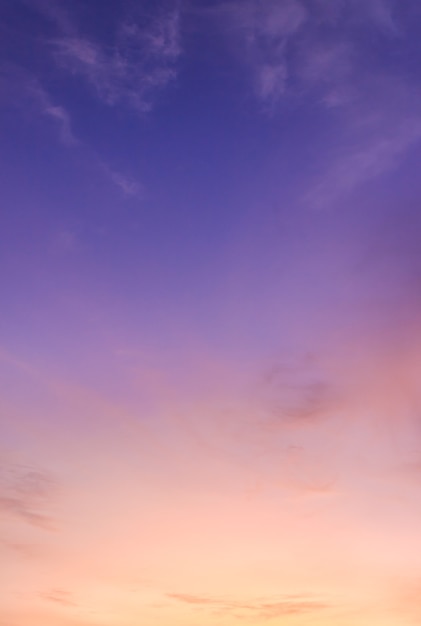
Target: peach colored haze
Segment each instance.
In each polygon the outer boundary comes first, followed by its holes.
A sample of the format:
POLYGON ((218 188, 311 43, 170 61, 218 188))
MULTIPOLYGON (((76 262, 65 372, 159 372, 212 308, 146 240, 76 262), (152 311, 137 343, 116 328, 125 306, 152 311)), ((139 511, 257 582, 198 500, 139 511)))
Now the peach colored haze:
POLYGON ((0 5, 0 198, 0 626, 415 626, 421 623, 421 186, 421 8, 416 0, 17 0, 0 5))

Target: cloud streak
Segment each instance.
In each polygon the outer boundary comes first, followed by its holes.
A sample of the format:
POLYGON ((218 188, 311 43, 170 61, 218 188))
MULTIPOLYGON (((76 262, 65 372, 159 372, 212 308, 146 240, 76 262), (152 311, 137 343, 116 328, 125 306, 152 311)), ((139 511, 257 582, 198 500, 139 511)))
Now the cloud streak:
POLYGON ((286 596, 279 599, 269 601, 261 600, 257 600, 250 602, 246 602, 222 599, 209 596, 203 596, 192 594, 172 593, 168 593, 167 597, 174 600, 193 606, 211 609, 216 613, 221 615, 231 615, 240 619, 249 618, 264 620, 274 619, 280 617, 301 615, 316 612, 322 612, 332 607, 328 604, 306 596, 294 595, 286 596))
POLYGON ((106 175, 127 198, 143 199, 143 189, 140 183, 134 179, 112 168, 105 163, 101 163, 101 168, 106 175))
POLYGON ((11 64, 3 64, 0 68, 0 84, 2 88, 2 95, 1 100, 3 104, 12 105, 21 109, 24 114, 30 112, 35 115, 40 115, 47 119, 56 127, 60 139, 62 143, 68 146, 73 146, 79 143, 73 132, 69 111, 62 104, 58 104, 43 87, 39 80, 29 72, 18 66, 11 64))
POLYGON ((408 25, 398 12, 396 2, 381 0, 371 0, 367 2, 329 3, 313 0, 305 3, 300 0, 289 0, 285 2, 249 0, 245 2, 221 3, 216 11, 223 22, 230 24, 230 35, 235 34, 238 49, 243 50, 242 60, 248 67, 253 78, 256 96, 266 112, 275 113, 281 105, 309 102, 332 115, 330 123, 338 125, 336 135, 343 145, 326 145, 331 161, 320 165, 319 180, 310 184, 303 203, 310 208, 329 208, 340 203, 361 185, 396 168, 409 149, 420 140, 421 119, 419 115, 420 87, 406 81, 405 76, 382 64, 375 41, 381 46, 387 45, 399 55, 402 51, 403 36, 408 25), (412 106, 410 110, 404 100, 411 100, 408 93, 412 94, 412 106), (419 106, 413 107, 414 94, 419 106), (396 94, 402 94, 401 103, 397 100, 396 94))
POLYGON ((247 0, 243 2, 220 3, 215 10, 222 19, 231 25, 230 31, 237 34, 238 41, 248 53, 244 57, 253 71, 257 96, 266 104, 273 105, 286 95, 296 95, 318 89, 321 101, 329 105, 338 104, 343 100, 337 100, 339 92, 347 90, 347 83, 353 80, 360 69, 360 62, 364 63, 364 55, 370 52, 370 36, 376 31, 386 38, 397 34, 398 30, 390 5, 382 0, 372 0, 366 3, 356 1, 348 3, 325 3, 315 0, 305 3, 300 0, 290 0, 280 3, 276 1, 247 0))
POLYGON ((344 150, 304 197, 305 204, 313 208, 320 209, 330 208, 345 198, 363 184, 395 169, 409 149, 415 146, 421 138, 421 117, 417 117, 400 122, 392 119, 387 124, 386 119, 383 128, 370 139, 363 140, 350 150, 344 150))
POLYGON ((66 590, 60 589, 52 589, 52 590, 40 594, 40 597, 50 602, 60 605, 64 607, 73 607, 77 606, 72 593, 66 590))
POLYGON ((114 168, 99 158, 88 145, 75 135, 70 113, 63 105, 57 103, 37 78, 20 67, 12 65, 4 65, 0 70, 0 86, 2 86, 2 103, 10 106, 17 107, 23 115, 47 120, 58 135, 60 142, 68 148, 78 148, 85 151, 96 168, 105 175, 112 184, 116 186, 126 198, 142 198, 142 186, 138 181, 114 168))
POLYGON ((55 524, 50 512, 51 508, 56 496, 57 486, 52 477, 45 472, 26 467, 3 465, 0 468, 0 514, 7 518, 14 518, 39 529, 49 531, 54 530, 55 524))
POLYGON ((133 17, 125 20, 118 26, 114 41, 111 45, 105 47, 95 40, 80 36, 63 36, 56 39, 53 43, 56 59, 60 66, 85 79, 101 101, 110 106, 122 104, 142 113, 150 111, 155 100, 156 94, 170 83, 174 81, 177 75, 177 62, 181 52, 179 29, 180 13, 176 6, 156 16, 145 26, 133 17))
POLYGON ((234 38, 241 49, 241 59, 250 67, 252 72, 255 91, 258 98, 269 108, 276 104, 286 93, 289 89, 290 69, 288 59, 288 49, 289 43, 302 28, 308 18, 308 12, 302 3, 297 0, 288 0, 282 3, 271 0, 267 2, 261 2, 257 0, 247 0, 243 2, 236 1, 216 4, 210 11, 222 24, 227 25, 230 38, 234 38))

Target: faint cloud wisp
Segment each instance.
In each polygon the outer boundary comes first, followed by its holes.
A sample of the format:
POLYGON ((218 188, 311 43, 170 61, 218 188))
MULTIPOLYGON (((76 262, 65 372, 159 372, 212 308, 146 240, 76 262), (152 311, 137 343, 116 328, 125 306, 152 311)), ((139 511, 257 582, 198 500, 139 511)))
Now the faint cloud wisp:
POLYGON ((268 600, 258 599, 254 601, 245 602, 234 600, 217 598, 192 594, 168 593, 169 598, 189 605, 206 608, 211 608, 216 615, 230 615, 240 619, 249 618, 265 620, 281 617, 299 615, 315 612, 324 611, 330 608, 330 605, 326 603, 307 596, 293 595, 287 595, 279 599, 268 600))
POLYGON ((51 476, 45 472, 29 468, 2 464, 0 468, 0 515, 8 517, 12 517, 37 528, 50 531, 55 529, 55 525, 53 519, 49 513, 57 491, 57 485, 51 476))
POLYGON ((62 36, 53 42, 57 62, 71 72, 84 78, 103 102, 111 106, 123 103, 141 113, 150 112, 157 92, 174 80, 177 75, 176 65, 181 51, 179 39, 179 27, 180 15, 176 8, 154 17, 148 26, 142 26, 133 18, 127 19, 119 25, 113 44, 107 48, 92 39, 80 36, 74 37, 62 36))

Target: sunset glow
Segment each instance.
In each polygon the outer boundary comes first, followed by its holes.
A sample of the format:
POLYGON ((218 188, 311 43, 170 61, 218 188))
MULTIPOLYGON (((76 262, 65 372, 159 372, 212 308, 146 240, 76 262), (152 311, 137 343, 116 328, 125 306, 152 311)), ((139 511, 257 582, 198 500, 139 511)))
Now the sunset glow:
POLYGON ((413 626, 421 624, 421 128, 421 3, 411 0, 6 0, 0 3, 1 210, 0 443, 0 626, 413 626))

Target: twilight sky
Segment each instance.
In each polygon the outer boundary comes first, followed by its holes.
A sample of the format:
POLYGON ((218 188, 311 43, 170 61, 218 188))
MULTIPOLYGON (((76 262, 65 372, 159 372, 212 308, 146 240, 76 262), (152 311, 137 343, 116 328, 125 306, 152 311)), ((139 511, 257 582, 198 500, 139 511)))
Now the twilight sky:
POLYGON ((0 626, 408 626, 421 624, 421 338, 421 4, 416 0, 5 0, 0 3, 0 288, 0 626))

